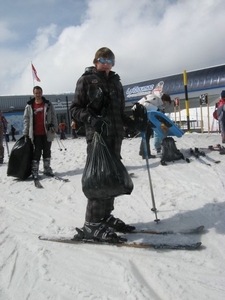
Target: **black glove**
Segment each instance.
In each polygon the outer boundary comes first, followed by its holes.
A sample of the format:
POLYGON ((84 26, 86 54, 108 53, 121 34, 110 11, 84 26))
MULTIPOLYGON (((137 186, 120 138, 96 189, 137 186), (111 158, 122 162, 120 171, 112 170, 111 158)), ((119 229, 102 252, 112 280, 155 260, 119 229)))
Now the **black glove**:
POLYGON ((147 116, 147 112, 146 107, 141 104, 137 102, 134 107, 133 109, 133 113, 134 119, 136 125, 136 129, 140 131, 146 131, 147 125, 147 120, 148 122, 147 116))
POLYGON ((50 123, 51 124, 47 124, 47 130, 49 131, 52 130, 50 131, 54 130, 54 124, 50 123))
POLYGON ((88 119, 88 123, 94 128, 96 132, 101 133, 102 130, 105 123, 104 118, 100 117, 95 118, 95 117, 90 116, 88 119))

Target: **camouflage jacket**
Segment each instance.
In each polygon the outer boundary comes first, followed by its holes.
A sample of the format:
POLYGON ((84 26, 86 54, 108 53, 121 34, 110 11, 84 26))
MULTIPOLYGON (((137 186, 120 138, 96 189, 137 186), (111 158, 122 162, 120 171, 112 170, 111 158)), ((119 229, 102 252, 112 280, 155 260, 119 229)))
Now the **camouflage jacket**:
POLYGON ((98 71, 93 67, 88 67, 83 75, 79 79, 76 86, 74 98, 70 108, 73 120, 74 119, 85 124, 86 136, 87 141, 92 141, 95 129, 88 123, 88 119, 91 115, 95 117, 99 116, 103 116, 106 121, 107 121, 108 125, 102 135, 106 135, 107 137, 114 138, 118 137, 121 138, 124 136, 124 126, 128 126, 128 124, 131 119, 124 113, 125 101, 123 89, 119 75, 114 72, 110 71, 108 78, 104 71, 98 71))

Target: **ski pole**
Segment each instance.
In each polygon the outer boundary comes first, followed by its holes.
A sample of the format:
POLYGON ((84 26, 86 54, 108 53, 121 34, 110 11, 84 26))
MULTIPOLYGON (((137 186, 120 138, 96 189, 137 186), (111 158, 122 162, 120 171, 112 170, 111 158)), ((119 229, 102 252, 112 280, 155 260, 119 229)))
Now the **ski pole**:
POLYGON ((66 152, 67 149, 64 145, 61 139, 59 139, 59 141, 66 152))
POLYGON ((60 152, 61 150, 62 152, 62 149, 59 143, 59 141, 57 135, 56 136, 56 140, 58 144, 60 152))
POLYGON ((57 133, 55 133, 57 142, 59 146, 61 152, 63 147, 66 152, 67 149, 67 147, 66 149, 64 145, 58 136, 57 133), (60 144, 61 144, 61 145, 60 146, 60 144))
POLYGON ((146 138, 146 134, 145 132, 141 132, 142 139, 144 151, 145 159, 146 159, 146 163, 148 174, 150 189, 152 202, 153 208, 150 210, 154 211, 156 219, 154 221, 158 223, 160 220, 159 218, 158 220, 157 214, 157 210, 156 208, 154 196, 152 182, 150 173, 150 169, 149 165, 148 156, 147 145, 146 138))
POLYGON ((8 155, 9 158, 9 148, 6 134, 3 136, 5 137, 5 141, 8 155))

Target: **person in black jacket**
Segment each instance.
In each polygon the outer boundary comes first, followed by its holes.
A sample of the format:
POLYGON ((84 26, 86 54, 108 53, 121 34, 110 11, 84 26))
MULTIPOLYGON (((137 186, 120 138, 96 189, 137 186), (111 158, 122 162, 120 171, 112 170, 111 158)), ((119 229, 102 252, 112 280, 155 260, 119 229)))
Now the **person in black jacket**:
POLYGON ((16 141, 15 134, 16 130, 14 126, 12 125, 11 124, 11 129, 12 141, 16 141))
POLYGON ((4 157, 4 153, 3 138, 5 136, 7 129, 7 123, 8 123, 4 116, 2 111, 0 109, 0 164, 3 164, 4 157))
MULTIPOLYGON (((124 126, 129 127, 133 127, 137 124, 124 113, 125 101, 123 89, 119 75, 111 70, 115 63, 115 55, 108 47, 102 47, 96 53, 93 62, 95 66, 86 68, 85 72, 79 79, 76 86, 74 100, 70 108, 73 119, 79 122, 83 122, 86 130, 87 153, 89 153, 92 141, 95 131, 99 132, 110 149, 117 157, 121 158, 120 154, 122 142, 124 135, 124 126)), ((84 226, 81 233, 79 229, 79 233, 82 238, 91 239, 95 239, 102 241, 112 242, 116 240, 117 236, 115 232, 111 230, 112 228, 116 231, 121 232, 128 232, 134 230, 136 227, 125 224, 120 218, 116 218, 111 214, 114 208, 114 198, 102 199, 101 198, 95 199, 88 199, 84 226)), ((143 125, 140 121, 139 127, 143 125)))

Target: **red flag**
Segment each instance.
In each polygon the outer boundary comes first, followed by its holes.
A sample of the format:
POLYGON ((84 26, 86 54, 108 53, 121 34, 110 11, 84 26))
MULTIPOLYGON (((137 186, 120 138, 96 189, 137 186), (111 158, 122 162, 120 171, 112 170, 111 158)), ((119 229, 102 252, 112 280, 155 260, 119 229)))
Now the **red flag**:
POLYGON ((36 81, 40 82, 41 81, 37 74, 37 72, 33 64, 31 62, 32 70, 33 77, 36 81))

